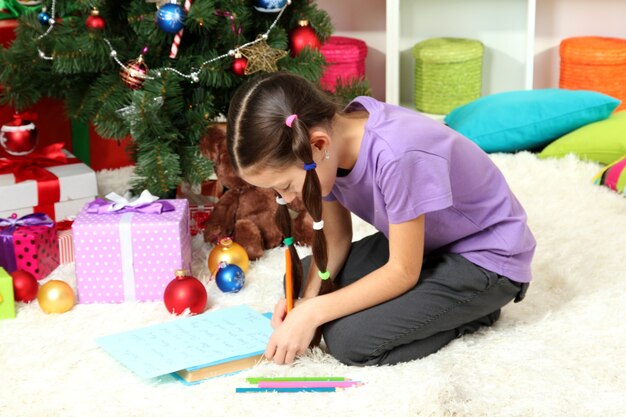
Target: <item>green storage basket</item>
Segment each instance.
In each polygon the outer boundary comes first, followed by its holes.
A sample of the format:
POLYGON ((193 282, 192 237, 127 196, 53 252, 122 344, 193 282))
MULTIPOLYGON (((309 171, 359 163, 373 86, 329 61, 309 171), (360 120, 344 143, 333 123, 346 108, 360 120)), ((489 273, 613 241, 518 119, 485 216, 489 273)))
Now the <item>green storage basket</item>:
POLYGON ((417 110, 428 113, 437 114, 446 114, 455 108, 481 97, 482 71, 482 66, 484 50, 483 44, 476 40, 456 38, 431 38, 416 44, 413 49, 415 60, 415 103, 417 110))

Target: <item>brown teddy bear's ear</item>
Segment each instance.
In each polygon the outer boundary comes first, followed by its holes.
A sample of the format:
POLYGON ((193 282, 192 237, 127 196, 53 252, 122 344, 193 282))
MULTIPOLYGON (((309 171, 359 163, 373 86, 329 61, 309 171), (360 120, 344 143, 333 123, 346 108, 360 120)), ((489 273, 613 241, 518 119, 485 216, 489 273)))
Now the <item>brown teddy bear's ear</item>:
POLYGON ((199 147, 201 152, 204 157, 215 162, 215 160, 220 156, 220 145, 226 142, 226 125, 221 123, 211 125, 207 130, 206 134, 201 138, 199 147))

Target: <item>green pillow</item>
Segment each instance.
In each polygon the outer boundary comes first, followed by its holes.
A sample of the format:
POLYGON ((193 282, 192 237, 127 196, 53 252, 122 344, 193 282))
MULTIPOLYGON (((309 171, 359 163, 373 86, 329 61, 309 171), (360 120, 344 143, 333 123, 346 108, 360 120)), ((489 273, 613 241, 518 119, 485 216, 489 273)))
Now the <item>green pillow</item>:
POLYGON ((445 123, 479 145, 485 152, 512 152, 539 148, 568 133, 587 124, 607 118, 620 103, 617 99, 597 92, 578 90, 552 89, 540 89, 505 92, 482 97, 455 109, 445 117, 445 123))
POLYGON ((610 164, 626 153, 626 111, 622 111, 612 115, 607 119, 587 125, 570 133, 563 136, 550 144, 538 155, 540 158, 555 157, 561 157, 570 153, 577 155, 581 159, 596 161, 605 164, 610 164))

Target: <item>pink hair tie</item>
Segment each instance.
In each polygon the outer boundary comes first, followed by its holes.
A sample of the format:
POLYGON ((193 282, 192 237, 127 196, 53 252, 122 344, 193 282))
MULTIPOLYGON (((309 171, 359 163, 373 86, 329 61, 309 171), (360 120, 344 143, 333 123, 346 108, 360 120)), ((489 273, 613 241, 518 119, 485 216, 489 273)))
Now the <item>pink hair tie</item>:
POLYGON ((297 114, 292 114, 286 118, 285 123, 289 128, 291 128, 294 121, 295 120, 298 118, 297 114))

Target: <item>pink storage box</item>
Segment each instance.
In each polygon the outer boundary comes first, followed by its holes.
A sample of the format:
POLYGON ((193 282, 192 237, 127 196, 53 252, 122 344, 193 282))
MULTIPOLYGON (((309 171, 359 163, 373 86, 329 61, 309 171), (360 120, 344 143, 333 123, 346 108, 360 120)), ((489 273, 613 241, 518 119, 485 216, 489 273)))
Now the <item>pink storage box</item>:
POLYGON ((365 59, 367 55, 367 44, 361 40, 353 38, 337 36, 332 36, 321 46, 320 51, 328 63, 320 80, 320 83, 323 89, 334 92, 336 87, 337 81, 339 79, 345 82, 354 79, 361 79, 365 77, 365 59))
POLYGON ((190 269, 191 259, 191 243, 189 227, 189 212, 188 201, 184 199, 165 200, 174 206, 176 210, 157 214, 134 213, 114 214, 96 214, 87 212, 87 206, 79 213, 72 227, 74 242, 78 303, 121 303, 127 301, 162 301, 165 288, 174 277, 177 269, 190 269))

